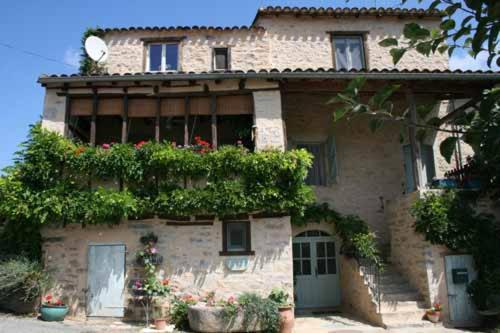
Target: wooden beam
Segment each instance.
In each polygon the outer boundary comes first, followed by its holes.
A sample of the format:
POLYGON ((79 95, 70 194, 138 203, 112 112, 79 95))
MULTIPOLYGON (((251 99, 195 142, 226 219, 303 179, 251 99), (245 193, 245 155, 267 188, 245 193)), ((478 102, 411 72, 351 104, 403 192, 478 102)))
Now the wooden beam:
MULTIPOLYGON (((167 98, 178 98, 187 96, 196 97, 210 97, 211 95, 224 96, 229 96, 249 94, 259 91, 276 91, 281 90, 277 87, 275 88, 247 89, 242 90, 224 91, 206 91, 184 92, 170 92, 172 93, 165 92, 156 94, 134 93, 128 93, 129 98, 154 98, 158 97, 167 98)), ((56 95, 62 97, 70 95, 73 97, 82 98, 92 98, 94 94, 90 93, 77 93, 73 94, 69 92, 69 93, 60 92, 56 95)), ((100 98, 116 98, 123 97, 124 93, 101 93, 103 94, 98 94, 100 98)))
MULTIPOLYGON (((416 126, 408 126, 408 132, 409 136, 412 165, 414 182, 416 190, 422 189, 423 185, 422 168, 422 162, 421 158, 420 145, 416 137, 416 126)), ((415 97, 412 91, 409 88, 406 92, 407 103, 409 107, 410 121, 413 124, 417 124, 417 117, 415 97)))
POLYGON ((71 117, 71 96, 66 96, 65 103, 65 117, 64 136, 67 137, 68 137, 69 133, 69 125, 71 117))
POLYGON ((158 97, 156 100, 157 104, 156 105, 155 127, 155 141, 159 143, 160 141, 160 131, 161 103, 161 98, 158 97))
POLYGON ((126 144, 128 137, 127 138, 128 129, 128 109, 129 103, 127 94, 126 93, 123 97, 123 102, 122 121, 122 122, 121 142, 126 144))
POLYGON ((90 133, 90 144, 91 146, 95 146, 96 142, 96 122, 98 106, 98 102, 99 98, 96 90, 94 90, 92 108, 91 124, 90 133))
POLYGON ((218 144, 217 139, 217 117, 216 113, 217 105, 217 96, 212 94, 211 99, 210 109, 211 111, 211 127, 212 141, 212 145, 213 149, 217 149, 218 144))
POLYGON ((188 96, 184 97, 185 114, 184 117, 184 145, 187 146, 190 144, 189 139, 189 117, 190 109, 189 111, 190 105, 190 100, 188 96))

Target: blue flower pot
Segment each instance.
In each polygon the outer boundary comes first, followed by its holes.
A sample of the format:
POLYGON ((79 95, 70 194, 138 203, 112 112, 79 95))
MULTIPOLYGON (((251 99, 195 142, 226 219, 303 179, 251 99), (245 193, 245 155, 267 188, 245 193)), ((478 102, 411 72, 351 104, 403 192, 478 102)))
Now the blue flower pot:
POLYGON ((43 305, 40 308, 41 318, 42 320, 47 321, 63 321, 65 317, 68 312, 68 306, 43 305))

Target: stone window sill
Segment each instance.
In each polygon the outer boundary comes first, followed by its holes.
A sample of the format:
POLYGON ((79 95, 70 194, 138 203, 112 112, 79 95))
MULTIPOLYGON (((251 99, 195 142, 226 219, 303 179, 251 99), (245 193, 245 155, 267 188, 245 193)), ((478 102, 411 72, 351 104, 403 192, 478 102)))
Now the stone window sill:
POLYGON ((220 251, 219 254, 221 256, 251 256, 255 255, 255 251, 220 251))

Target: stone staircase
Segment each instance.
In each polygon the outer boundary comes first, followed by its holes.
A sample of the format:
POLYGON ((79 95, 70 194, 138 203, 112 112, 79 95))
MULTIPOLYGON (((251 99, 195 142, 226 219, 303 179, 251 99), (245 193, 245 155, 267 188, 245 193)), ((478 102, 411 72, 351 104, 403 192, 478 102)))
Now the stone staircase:
POLYGON ((374 301, 377 305, 377 313, 383 325, 387 328, 418 326, 433 326, 433 324, 423 319, 426 307, 423 298, 419 295, 418 291, 411 287, 406 279, 389 264, 385 264, 383 271, 379 273, 379 278, 377 279, 373 270, 364 266, 360 266, 360 270, 365 280, 365 284, 369 286, 374 301), (380 306, 378 306, 378 299, 380 299, 380 306))

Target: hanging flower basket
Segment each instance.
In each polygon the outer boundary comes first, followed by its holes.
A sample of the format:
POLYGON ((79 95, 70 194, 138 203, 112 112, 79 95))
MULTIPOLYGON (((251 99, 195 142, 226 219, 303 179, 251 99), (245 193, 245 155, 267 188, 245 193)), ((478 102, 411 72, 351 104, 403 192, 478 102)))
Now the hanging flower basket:
POLYGON ((137 264, 139 265, 143 265, 147 263, 155 265, 160 265, 163 261, 163 256, 160 255, 155 253, 147 256, 138 256, 137 259, 137 264))

